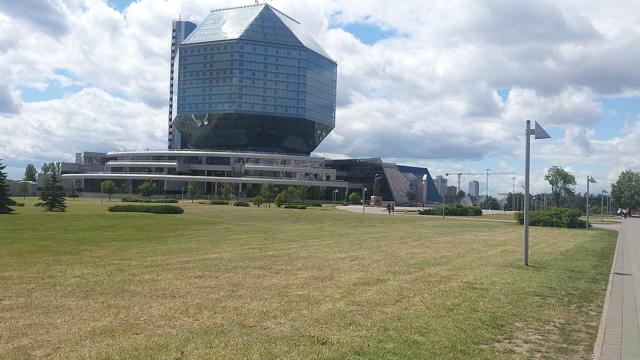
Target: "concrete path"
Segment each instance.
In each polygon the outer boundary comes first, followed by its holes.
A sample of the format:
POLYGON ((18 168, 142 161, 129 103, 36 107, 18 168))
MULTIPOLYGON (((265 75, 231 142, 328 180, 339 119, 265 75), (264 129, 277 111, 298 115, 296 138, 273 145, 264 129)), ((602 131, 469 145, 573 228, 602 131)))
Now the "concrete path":
POLYGON ((604 305, 602 318, 594 350, 594 360, 605 360, 614 359, 618 360, 635 359, 640 359, 640 218, 630 218, 622 221, 615 256, 604 305))

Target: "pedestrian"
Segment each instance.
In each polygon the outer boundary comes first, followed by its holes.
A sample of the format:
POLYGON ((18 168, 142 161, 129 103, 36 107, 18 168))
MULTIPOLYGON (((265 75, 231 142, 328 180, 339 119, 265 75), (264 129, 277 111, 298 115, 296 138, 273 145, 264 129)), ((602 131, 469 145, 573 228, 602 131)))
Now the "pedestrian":
POLYGON ((386 206, 386 210, 387 209, 389 214, 391 214, 391 205, 389 202, 386 206))
POLYGON ((391 213, 394 214, 395 214, 395 208, 394 204, 391 204, 391 213))

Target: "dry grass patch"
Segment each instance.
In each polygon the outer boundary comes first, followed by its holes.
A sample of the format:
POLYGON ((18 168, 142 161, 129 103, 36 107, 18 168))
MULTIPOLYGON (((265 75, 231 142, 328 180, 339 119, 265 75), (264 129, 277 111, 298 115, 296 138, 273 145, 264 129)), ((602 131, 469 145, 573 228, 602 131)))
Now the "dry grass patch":
POLYGON ((92 200, 71 201, 67 214, 48 214, 28 205, 15 215, 0 218, 0 341, 0 358, 156 358, 160 359, 237 358, 440 358, 499 359, 526 356, 549 358, 569 358, 590 352, 596 336, 598 312, 604 297, 616 234, 604 230, 532 229, 532 268, 521 267, 521 227, 511 223, 408 216, 369 216, 325 209, 294 212, 281 209, 218 207, 184 203, 184 215, 113 214, 92 200))

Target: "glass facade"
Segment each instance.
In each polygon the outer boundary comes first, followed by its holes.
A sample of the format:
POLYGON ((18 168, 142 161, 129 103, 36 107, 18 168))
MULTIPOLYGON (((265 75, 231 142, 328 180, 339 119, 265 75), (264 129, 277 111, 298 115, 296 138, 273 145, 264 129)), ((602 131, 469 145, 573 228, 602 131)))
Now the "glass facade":
POLYGON ((214 11, 192 33, 180 47, 177 113, 173 126, 177 132, 175 148, 253 150, 301 153, 307 154, 314 150, 333 128, 335 123, 336 89, 336 63, 328 57, 310 37, 303 32, 298 23, 268 5, 259 5, 214 11))

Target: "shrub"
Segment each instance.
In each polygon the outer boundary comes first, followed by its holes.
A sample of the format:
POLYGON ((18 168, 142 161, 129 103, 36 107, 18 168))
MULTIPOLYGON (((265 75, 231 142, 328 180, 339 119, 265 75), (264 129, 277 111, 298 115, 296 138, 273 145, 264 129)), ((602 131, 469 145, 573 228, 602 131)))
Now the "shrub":
POLYGON ((283 207, 283 208, 288 209, 306 209, 306 206, 304 205, 289 204, 285 204, 283 207))
MULTIPOLYGON (((482 211, 479 207, 475 206, 464 206, 457 204, 451 204, 445 206, 445 215, 450 216, 482 216, 482 211)), ((441 206, 428 209, 424 209, 418 212, 421 215, 442 215, 442 206, 441 206)))
POLYGON ((323 205, 320 203, 288 203, 284 205, 297 205, 307 207, 320 207, 323 205))
POLYGON ((121 198, 122 203, 123 202, 145 203, 177 203, 180 202, 176 199, 142 199, 130 196, 125 196, 121 198))
POLYGON ((229 205, 229 201, 225 200, 211 200, 205 203, 207 203, 213 205, 229 205))
POLYGON ((185 211, 181 207, 172 205, 114 205, 116 206, 109 207, 107 211, 114 212, 138 212, 160 214, 181 214, 185 211))
POLYGON ((265 202, 264 198, 260 195, 257 196, 253 198, 253 204, 259 207, 265 202))
POLYGON ((20 202, 16 202, 14 206, 19 207, 24 207, 25 205, 25 203, 20 202))
POLYGON ((244 207, 248 207, 251 205, 247 202, 241 201, 237 201, 233 203, 233 206, 244 207))
MULTIPOLYGON (((581 210, 571 209, 551 208, 546 211, 529 211, 529 226, 555 227, 576 228, 586 228, 586 222, 580 218, 581 214, 581 210)), ((515 213, 515 217, 519 224, 524 224, 524 213, 522 212, 515 213)))
POLYGON ((356 192, 352 192, 348 197, 348 199, 349 203, 354 204, 360 204, 361 202, 361 198, 360 194, 356 192))
POLYGON ((282 191, 276 196, 274 202, 277 207, 281 207, 285 204, 286 200, 286 191, 282 191))

